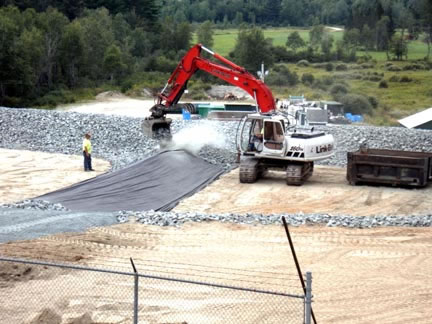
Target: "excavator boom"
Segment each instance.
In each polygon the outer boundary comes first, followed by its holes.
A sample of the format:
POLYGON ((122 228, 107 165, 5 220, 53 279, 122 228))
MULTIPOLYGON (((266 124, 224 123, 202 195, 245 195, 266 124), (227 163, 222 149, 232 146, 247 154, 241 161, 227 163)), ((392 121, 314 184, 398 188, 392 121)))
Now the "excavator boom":
POLYGON ((146 119, 143 124, 143 129, 146 134, 151 135, 161 130, 165 131, 169 131, 169 127, 170 119, 165 118, 165 115, 174 109, 187 87, 187 82, 197 70, 202 70, 246 91, 254 98, 261 113, 269 113, 276 110, 276 106, 275 101, 269 88, 261 81, 241 67, 237 65, 229 60, 199 44, 197 44, 190 49, 182 59, 174 71, 171 75, 162 91, 158 95, 157 104, 151 108, 151 116, 146 119), (204 58, 201 55, 202 49, 210 54, 223 65, 217 63, 204 58))

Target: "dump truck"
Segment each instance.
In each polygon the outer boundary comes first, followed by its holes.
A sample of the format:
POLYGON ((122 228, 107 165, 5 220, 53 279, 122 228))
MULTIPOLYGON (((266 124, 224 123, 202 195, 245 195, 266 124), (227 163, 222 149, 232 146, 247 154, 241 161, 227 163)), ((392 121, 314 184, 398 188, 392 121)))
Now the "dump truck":
POLYGON ((393 150, 368 148, 363 146, 357 151, 347 153, 347 180, 351 185, 362 184, 379 184, 395 186, 424 187, 432 180, 432 152, 422 152, 393 150))

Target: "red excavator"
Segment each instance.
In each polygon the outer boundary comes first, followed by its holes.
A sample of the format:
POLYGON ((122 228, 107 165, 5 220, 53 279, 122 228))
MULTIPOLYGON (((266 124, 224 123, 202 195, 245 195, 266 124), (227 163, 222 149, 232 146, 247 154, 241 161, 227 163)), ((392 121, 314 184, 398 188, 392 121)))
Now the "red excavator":
POLYGON ((276 110, 275 100, 270 90, 262 81, 257 79, 243 68, 237 65, 218 54, 211 51, 200 44, 197 44, 188 51, 168 80, 166 85, 158 95, 157 104, 150 109, 152 115, 146 119, 143 124, 143 130, 145 134, 152 137, 160 133, 169 132, 171 119, 166 118, 166 114, 179 109, 186 109, 193 113, 195 108, 192 104, 177 104, 186 89, 188 81, 197 70, 202 70, 243 89, 251 95, 256 101, 261 112, 266 113, 276 110), (202 49, 227 66, 220 65, 200 56, 202 49))
POLYGON ((193 104, 179 104, 178 102, 187 87, 187 82, 197 70, 203 70, 235 86, 242 88, 255 99, 259 112, 244 117, 239 124, 237 135, 237 147, 240 157, 240 182, 247 183, 253 183, 268 170, 284 171, 286 175, 286 182, 290 185, 300 185, 312 175, 314 161, 328 158, 333 155, 334 143, 333 136, 322 132, 315 132, 313 128, 305 129, 299 129, 295 125, 291 125, 287 116, 277 113, 276 108, 276 103, 270 90, 265 84, 241 67, 198 43, 188 51, 170 77, 167 83, 157 98, 157 104, 151 108, 151 116, 146 118, 143 123, 143 132, 150 137, 170 132, 171 119, 166 118, 166 114, 181 109, 186 109, 193 113, 195 108, 193 104), (225 65, 221 65, 200 56, 203 49, 225 65))

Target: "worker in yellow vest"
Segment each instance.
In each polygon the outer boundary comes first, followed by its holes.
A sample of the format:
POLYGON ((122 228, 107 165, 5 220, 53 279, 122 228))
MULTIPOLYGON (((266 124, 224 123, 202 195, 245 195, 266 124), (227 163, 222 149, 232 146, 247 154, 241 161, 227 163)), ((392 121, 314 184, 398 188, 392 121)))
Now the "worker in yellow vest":
POLYGON ((90 139, 91 137, 92 136, 88 133, 86 133, 84 137, 83 144, 84 167, 84 171, 94 171, 93 167, 92 169, 91 158, 92 148, 90 139))

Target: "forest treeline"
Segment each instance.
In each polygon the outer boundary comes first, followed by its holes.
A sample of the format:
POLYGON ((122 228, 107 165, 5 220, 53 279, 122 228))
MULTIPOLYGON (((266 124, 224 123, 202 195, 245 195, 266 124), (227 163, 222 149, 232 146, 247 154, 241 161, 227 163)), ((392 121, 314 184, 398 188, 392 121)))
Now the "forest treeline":
POLYGON ((243 23, 273 26, 309 26, 321 24, 327 24, 345 26, 349 28, 355 27, 361 29, 365 23, 372 27, 384 16, 389 17, 389 29, 393 29, 399 19, 405 19, 409 24, 411 20, 421 20, 424 12, 424 6, 431 0, 41 0, 37 1, 29 0, 0 0, 0 7, 12 5, 17 7, 21 10, 32 8, 39 12, 45 11, 50 7, 56 8, 70 19, 81 16, 86 9, 96 9, 104 6, 113 16, 120 13, 126 16, 129 22, 135 24, 155 24, 159 18, 171 17, 177 22, 187 21, 200 23, 206 21, 210 21, 216 24, 238 26, 243 23))
POLYGON ((193 33, 198 34, 198 41, 211 47, 214 28, 240 28, 239 34, 230 59, 254 72, 263 60, 268 67, 281 62, 295 62, 301 59, 317 62, 337 60, 354 61, 358 50, 372 51, 376 50, 385 51, 389 59, 403 59, 407 54, 407 41, 420 38, 428 44, 428 60, 432 35, 432 4, 430 0, 303 0, 139 0, 0 0, 0 105, 14 106, 54 104, 67 90, 81 88, 93 88, 105 83, 128 90, 145 76, 147 80, 157 79, 156 84, 166 77, 158 74, 172 72, 179 60, 191 45, 193 33), (273 46, 271 40, 265 39, 262 29, 268 26, 311 26, 308 39, 304 39, 295 32, 287 35, 286 46, 273 46), (323 24, 333 24, 345 26, 344 39, 336 41, 324 28, 323 24))

